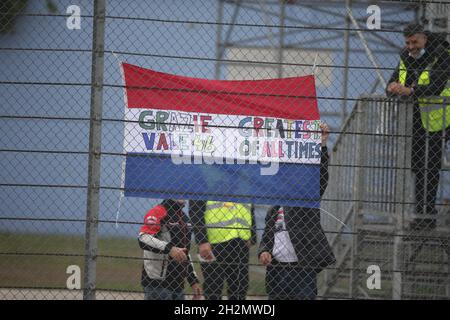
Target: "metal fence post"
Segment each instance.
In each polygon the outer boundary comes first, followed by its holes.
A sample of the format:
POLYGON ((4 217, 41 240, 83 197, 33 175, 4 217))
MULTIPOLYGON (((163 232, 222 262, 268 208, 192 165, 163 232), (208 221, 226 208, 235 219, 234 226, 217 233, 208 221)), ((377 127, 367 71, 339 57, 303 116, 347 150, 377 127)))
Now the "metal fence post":
POLYGON ((93 32, 91 88, 90 130, 89 137, 89 156, 88 179, 87 205, 86 220, 85 243, 85 258, 83 296, 84 300, 95 300, 96 276, 96 268, 98 229, 99 203, 100 172, 101 156, 101 125, 103 97, 104 48, 105 10, 105 0, 95 0, 94 5, 93 32))
POLYGON ((394 105, 397 115, 397 134, 401 136, 397 139, 397 156, 396 167, 399 168, 396 173, 395 212, 395 233, 393 247, 393 271, 392 298, 395 300, 401 300, 403 296, 403 276, 401 271, 404 267, 403 261, 404 247, 404 243, 403 239, 405 234, 405 214, 408 207, 407 202, 410 195, 410 188, 406 187, 410 185, 409 174, 406 168, 409 168, 412 144, 412 111, 413 107, 411 103, 400 101, 396 101, 394 105))
MULTIPOLYGON (((342 89, 343 88, 342 96, 343 98, 341 105, 341 122, 344 123, 347 116, 348 92, 348 78, 349 70, 348 65, 349 67, 350 45, 350 27, 351 21, 348 13, 346 13, 345 18, 346 28, 344 32, 344 64, 345 68, 343 70, 343 77, 344 77, 342 89)), ((351 8, 351 0, 346 0, 345 4, 347 8, 351 8)))
POLYGON ((363 232, 360 228, 363 224, 361 211, 362 207, 362 200, 364 199, 365 191, 364 175, 362 167, 366 164, 366 136, 364 135, 364 131, 367 126, 367 110, 369 106, 367 99, 363 99, 357 102, 356 135, 356 142, 354 155, 356 158, 356 167, 354 172, 353 195, 353 199, 354 203, 352 221, 352 229, 353 237, 351 249, 351 259, 350 263, 351 267, 350 274, 349 297, 355 299, 358 295, 358 291, 360 272, 360 247, 362 244, 363 236, 363 232))

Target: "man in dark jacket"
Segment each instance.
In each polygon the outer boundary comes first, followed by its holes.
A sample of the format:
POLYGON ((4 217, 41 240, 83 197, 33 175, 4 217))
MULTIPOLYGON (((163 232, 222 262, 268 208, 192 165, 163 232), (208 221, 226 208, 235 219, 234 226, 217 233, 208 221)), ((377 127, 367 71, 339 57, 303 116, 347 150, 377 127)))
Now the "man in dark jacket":
MULTIPOLYGON (((316 208, 296 207, 285 207, 275 206, 268 211, 264 233, 260 244, 259 255, 260 262, 267 267, 266 274, 266 290, 270 300, 310 300, 315 299, 317 292, 317 275, 321 270, 335 262, 335 257, 330 247, 320 223, 320 209, 316 208)), ((322 134, 322 150, 320 175, 320 196, 324 194, 328 181, 328 154, 326 143, 329 131, 328 126, 322 122, 321 126, 322 134)))
POLYGON ((416 218, 411 225, 411 229, 431 229, 435 227, 436 222, 432 215, 437 214, 435 207, 436 197, 440 179, 439 172, 441 168, 443 146, 449 138, 450 110, 450 101, 445 102, 450 96, 450 87, 448 82, 450 75, 450 64, 449 45, 443 36, 424 31, 423 26, 416 24, 410 24, 404 29, 405 47, 400 54, 400 63, 392 75, 386 90, 388 96, 396 96, 407 97, 413 100, 414 105, 413 118, 413 131, 411 165, 416 177, 415 182, 415 198, 416 202, 415 213, 419 215, 431 215, 429 218, 416 218))
POLYGON ((184 286, 186 278, 193 289, 194 299, 198 299, 202 294, 198 279, 193 267, 191 260, 188 254, 191 240, 191 227, 188 218, 182 210, 185 204, 185 200, 165 200, 150 210, 146 215, 144 221, 144 225, 140 228, 139 239, 138 237, 140 247, 144 250, 144 261, 141 281, 144 291, 146 300, 180 300, 184 299, 184 286))

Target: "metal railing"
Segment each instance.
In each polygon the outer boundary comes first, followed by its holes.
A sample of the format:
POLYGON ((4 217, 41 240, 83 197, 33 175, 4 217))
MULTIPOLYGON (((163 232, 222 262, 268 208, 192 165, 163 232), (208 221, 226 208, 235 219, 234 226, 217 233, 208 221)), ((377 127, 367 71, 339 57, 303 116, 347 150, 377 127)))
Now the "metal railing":
POLYGON ((361 97, 342 128, 341 133, 331 153, 330 172, 330 182, 322 205, 323 209, 336 217, 336 219, 322 218, 324 229, 334 233, 329 233, 329 239, 337 258, 336 268, 327 270, 324 276, 323 295, 326 296, 334 292, 350 298, 376 298, 391 299, 448 297, 449 288, 448 273, 448 240, 449 232, 442 215, 438 219, 438 228, 432 231, 414 231, 409 229, 409 224, 414 217, 414 186, 411 168, 412 125, 413 104, 409 101, 393 99, 373 95, 361 97), (377 290, 369 290, 365 283, 368 277, 367 270, 372 265, 379 267, 383 279, 381 289, 377 290), (420 287, 423 280, 432 283, 426 290, 420 287))

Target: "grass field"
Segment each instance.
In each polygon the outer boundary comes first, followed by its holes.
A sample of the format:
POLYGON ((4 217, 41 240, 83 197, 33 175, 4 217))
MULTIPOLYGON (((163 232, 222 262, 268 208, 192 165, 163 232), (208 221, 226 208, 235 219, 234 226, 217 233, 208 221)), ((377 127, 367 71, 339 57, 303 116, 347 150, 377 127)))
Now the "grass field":
MULTIPOLYGON (((66 273, 68 265, 78 265, 83 273, 84 257, 84 238, 80 236, 52 235, 44 234, 0 233, 0 284, 0 288, 65 288, 67 279, 70 275, 66 273)), ((107 290, 133 291, 142 292, 140 284, 142 261, 142 251, 139 247, 136 239, 130 238, 123 238, 111 237, 109 238, 99 238, 98 245, 97 274, 97 288, 107 290)), ((250 266, 250 282, 249 295, 265 295, 264 284, 264 268, 257 266, 256 248, 252 247, 250 266)), ((191 250, 191 255, 195 260, 197 248, 195 244, 191 250)), ((194 263, 197 273, 201 277, 199 263, 194 263)), ((191 291, 187 287, 187 293, 191 291)))

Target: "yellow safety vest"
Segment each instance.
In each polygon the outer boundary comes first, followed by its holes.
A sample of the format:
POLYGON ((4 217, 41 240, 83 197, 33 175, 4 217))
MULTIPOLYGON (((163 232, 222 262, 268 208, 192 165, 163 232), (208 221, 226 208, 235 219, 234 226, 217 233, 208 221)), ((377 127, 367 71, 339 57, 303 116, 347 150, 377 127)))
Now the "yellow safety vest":
POLYGON ((247 241, 251 238, 251 231, 250 229, 252 225, 251 206, 250 204, 245 204, 230 202, 207 201, 205 215, 205 224, 207 228, 207 233, 208 241, 213 244, 225 242, 235 238, 240 238, 247 241))
MULTIPOLYGON (((418 100, 421 116, 422 126, 430 132, 434 132, 442 130, 446 128, 450 125, 450 79, 447 80, 446 88, 437 96, 423 98, 419 98, 418 100)), ((418 81, 418 85, 428 85, 430 82, 429 74, 432 66, 436 61, 437 57, 434 62, 428 66, 420 75, 418 81)), ((399 82, 404 85, 406 84, 407 71, 403 60, 400 60, 399 69, 399 82)))

